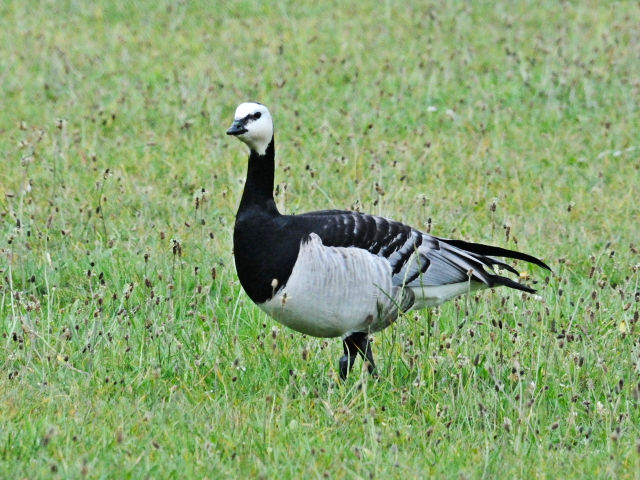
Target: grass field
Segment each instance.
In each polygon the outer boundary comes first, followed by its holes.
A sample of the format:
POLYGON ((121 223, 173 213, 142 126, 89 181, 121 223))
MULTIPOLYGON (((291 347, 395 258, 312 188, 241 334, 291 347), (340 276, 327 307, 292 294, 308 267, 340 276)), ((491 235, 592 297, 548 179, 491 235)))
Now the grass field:
POLYGON ((636 2, 375 2, 344 2, 67 1, 9 2, 0 4, 0 226, 0 478, 532 478, 638 478, 640 474, 640 201, 640 5, 636 2), (358 367, 345 384, 336 380, 341 341, 307 338, 277 325, 253 305, 238 284, 233 264, 231 235, 246 168, 246 148, 224 134, 238 102, 255 99, 268 105, 276 121, 278 206, 287 213, 323 208, 355 208, 392 217, 436 234, 519 249, 547 260, 555 273, 517 265, 540 288, 539 298, 503 289, 458 299, 435 310, 410 313, 374 339, 381 380, 373 381, 358 367))

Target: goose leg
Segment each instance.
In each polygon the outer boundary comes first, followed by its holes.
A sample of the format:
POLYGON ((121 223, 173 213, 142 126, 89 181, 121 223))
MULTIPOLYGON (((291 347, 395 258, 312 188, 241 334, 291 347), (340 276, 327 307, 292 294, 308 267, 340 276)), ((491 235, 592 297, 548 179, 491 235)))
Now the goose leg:
POLYGON ((344 355, 341 357, 339 362, 340 374, 341 379, 345 379, 353 367, 353 365, 358 354, 362 356, 364 360, 368 362, 368 372, 374 376, 377 376, 371 348, 371 343, 368 335, 363 332, 356 332, 343 339, 343 343, 344 355))

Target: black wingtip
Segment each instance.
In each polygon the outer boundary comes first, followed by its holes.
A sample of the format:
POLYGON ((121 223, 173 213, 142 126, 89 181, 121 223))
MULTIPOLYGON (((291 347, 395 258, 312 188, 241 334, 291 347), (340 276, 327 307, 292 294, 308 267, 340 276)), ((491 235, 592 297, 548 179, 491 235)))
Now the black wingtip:
POLYGON ((538 266, 552 272, 552 269, 543 261, 531 255, 517 251, 489 245, 468 242, 460 240, 439 239, 458 248, 481 255, 502 257, 507 258, 519 259, 538 266))
POLYGON ((494 286, 500 285, 523 291, 528 293, 533 294, 537 293, 537 290, 528 286, 515 281, 509 278, 498 275, 495 275, 491 277, 492 282, 494 282, 494 286))

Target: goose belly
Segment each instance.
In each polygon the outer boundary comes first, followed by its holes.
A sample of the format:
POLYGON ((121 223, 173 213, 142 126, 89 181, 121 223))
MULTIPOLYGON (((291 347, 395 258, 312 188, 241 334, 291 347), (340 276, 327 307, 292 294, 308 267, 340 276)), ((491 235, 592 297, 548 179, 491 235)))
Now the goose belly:
POLYGON ((414 308, 419 309, 430 307, 438 306, 456 297, 463 295, 472 293, 488 286, 476 281, 461 282, 443 285, 436 285, 414 286, 406 287, 412 289, 415 299, 414 308))
POLYGON ((383 329, 397 318, 390 265, 386 259, 375 256, 362 249, 324 246, 317 235, 312 234, 308 241, 303 242, 291 274, 285 285, 270 299, 258 305, 262 310, 284 325, 302 333, 318 337, 335 337, 358 331, 371 332, 383 329))

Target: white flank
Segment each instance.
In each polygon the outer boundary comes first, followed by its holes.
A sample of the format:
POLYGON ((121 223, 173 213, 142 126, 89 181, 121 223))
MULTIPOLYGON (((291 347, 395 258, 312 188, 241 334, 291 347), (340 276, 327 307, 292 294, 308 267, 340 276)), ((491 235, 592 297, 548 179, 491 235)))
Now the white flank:
POLYGON ((357 248, 331 247, 324 246, 318 234, 311 234, 309 240, 302 243, 296 263, 286 285, 271 299, 259 305, 261 309, 281 323, 299 332, 318 337, 334 337, 358 331, 373 332, 383 329, 397 318, 398 312, 395 306, 401 293, 399 288, 393 288, 390 264, 386 259, 373 255, 365 250, 357 248))

